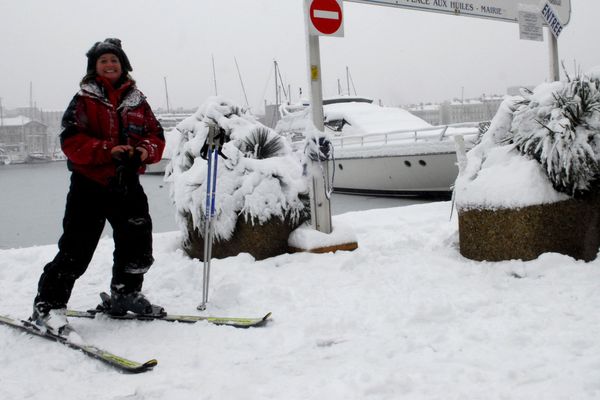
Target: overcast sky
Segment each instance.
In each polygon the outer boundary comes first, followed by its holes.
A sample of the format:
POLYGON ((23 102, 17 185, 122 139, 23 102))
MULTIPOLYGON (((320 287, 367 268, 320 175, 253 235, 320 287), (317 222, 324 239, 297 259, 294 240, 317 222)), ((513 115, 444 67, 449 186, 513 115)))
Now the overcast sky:
MULTIPOLYGON (((166 107, 164 80, 166 76, 171 107, 196 107, 214 92, 212 55, 215 61, 218 93, 244 105, 245 101, 234 60, 238 63, 250 105, 258 111, 266 100, 274 101, 273 60, 278 60, 285 84, 292 86, 292 100, 297 100, 300 86, 307 93, 306 51, 303 9, 303 0, 105 0, 101 2, 78 0, 0 0, 0 97, 4 106, 10 108, 29 105, 30 81, 33 87, 33 100, 39 108, 63 110, 75 92, 86 67, 86 52, 94 42, 110 37, 119 37, 134 69, 132 74, 153 107, 166 107)), ((345 2, 345 38, 321 38, 321 54, 325 96, 338 94, 338 78, 346 86, 346 66, 348 66, 358 94, 382 100, 386 105, 392 105, 460 98, 463 92, 466 98, 489 94, 504 94, 508 86, 537 84, 548 78, 548 43, 519 40, 518 24, 504 22, 345 2)), ((572 74, 575 62, 583 71, 600 64, 600 47, 599 0, 571 0, 572 17, 559 38, 559 56, 572 74)))

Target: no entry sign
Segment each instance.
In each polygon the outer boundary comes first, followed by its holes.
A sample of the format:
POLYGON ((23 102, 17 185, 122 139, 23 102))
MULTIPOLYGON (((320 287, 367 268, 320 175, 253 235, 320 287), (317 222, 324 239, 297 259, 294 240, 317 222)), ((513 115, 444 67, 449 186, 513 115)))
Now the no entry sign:
POLYGON ((307 0, 309 3, 308 12, 309 10, 309 34, 314 35, 339 36, 343 36, 343 5, 342 0, 307 0))

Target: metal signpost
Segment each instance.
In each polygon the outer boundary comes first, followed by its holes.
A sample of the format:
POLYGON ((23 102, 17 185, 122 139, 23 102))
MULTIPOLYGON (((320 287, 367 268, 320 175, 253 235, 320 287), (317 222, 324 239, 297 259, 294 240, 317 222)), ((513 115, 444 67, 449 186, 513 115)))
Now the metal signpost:
MULTIPOLYGON (((311 100, 312 120, 316 129, 324 136, 324 121, 320 56, 319 36, 343 36, 343 5, 342 0, 304 0, 307 32, 307 47, 309 79, 311 90, 311 100)), ((329 162, 310 159, 310 169, 313 175, 311 189, 311 215, 313 228, 321 232, 329 234, 332 230, 330 203, 326 189, 329 177, 329 162)), ((320 140, 316 137, 307 137, 307 141, 315 140, 317 148, 320 140)))
POLYGON ((499 20, 507 22, 519 22, 519 13, 521 6, 534 6, 541 12, 552 35, 548 34, 550 61, 550 78, 555 81, 559 79, 557 38, 562 28, 569 23, 571 12, 571 0, 547 0, 540 5, 540 0, 345 0, 352 2, 375 5, 405 8, 455 15, 499 20))

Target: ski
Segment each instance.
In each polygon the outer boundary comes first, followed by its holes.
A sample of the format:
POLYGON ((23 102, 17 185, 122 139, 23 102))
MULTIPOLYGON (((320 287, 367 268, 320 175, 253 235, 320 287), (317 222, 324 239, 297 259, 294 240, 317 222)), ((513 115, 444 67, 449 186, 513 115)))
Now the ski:
POLYGON ((140 373, 148 371, 157 365, 157 360, 153 359, 143 363, 141 363, 124 358, 92 345, 76 343, 68 339, 68 337, 54 334, 49 332, 45 332, 29 322, 12 318, 7 316, 0 315, 0 323, 33 335, 58 342, 69 348, 79 350, 86 355, 96 359, 120 371, 130 373, 140 373))
POLYGON ((129 313, 121 316, 112 315, 98 310, 79 311, 77 310, 67 310, 66 317, 89 318, 95 318, 97 315, 112 319, 123 320, 136 320, 147 321, 158 320, 171 322, 194 323, 202 321, 206 321, 212 324, 230 326, 238 328, 247 328, 264 326, 272 314, 270 312, 262 317, 256 318, 220 317, 189 315, 177 315, 173 314, 159 315, 142 315, 129 313))

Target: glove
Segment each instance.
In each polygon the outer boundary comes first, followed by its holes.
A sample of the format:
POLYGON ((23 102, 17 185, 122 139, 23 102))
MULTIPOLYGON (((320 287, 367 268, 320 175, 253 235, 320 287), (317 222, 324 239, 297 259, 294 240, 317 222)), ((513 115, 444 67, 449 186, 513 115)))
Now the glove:
POLYGON ((118 156, 113 159, 116 165, 116 173, 114 178, 110 182, 110 187, 114 192, 124 196, 127 194, 129 182, 137 176, 137 172, 142 165, 141 156, 141 152, 134 148, 131 156, 129 151, 117 152, 118 156))

